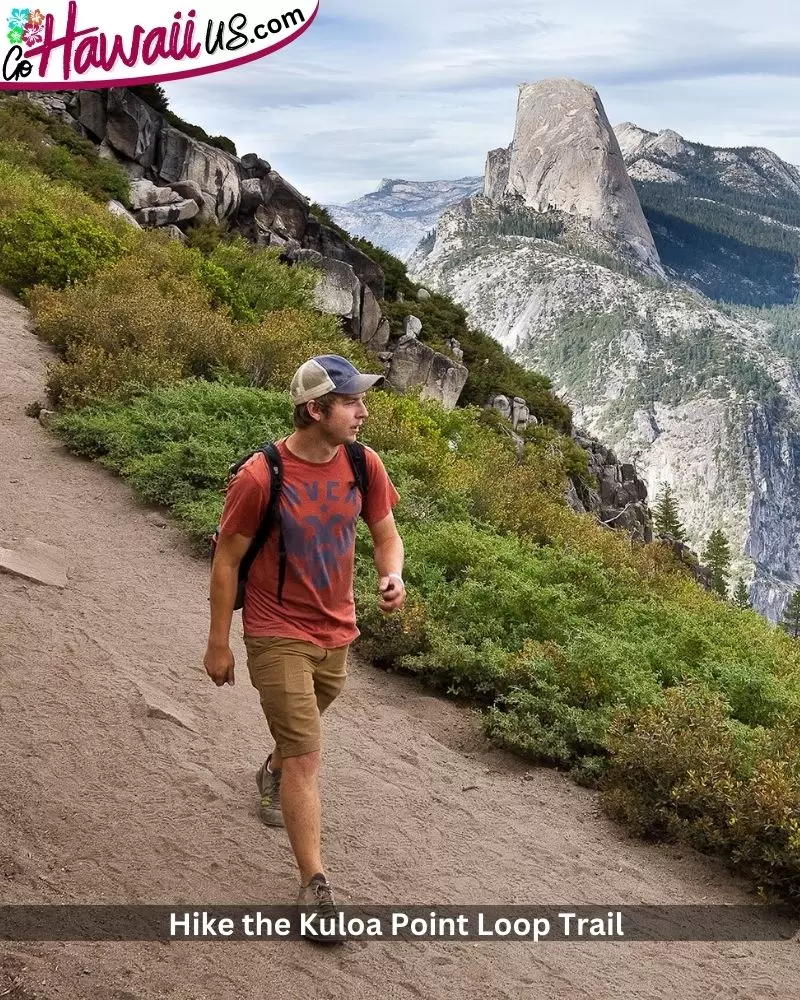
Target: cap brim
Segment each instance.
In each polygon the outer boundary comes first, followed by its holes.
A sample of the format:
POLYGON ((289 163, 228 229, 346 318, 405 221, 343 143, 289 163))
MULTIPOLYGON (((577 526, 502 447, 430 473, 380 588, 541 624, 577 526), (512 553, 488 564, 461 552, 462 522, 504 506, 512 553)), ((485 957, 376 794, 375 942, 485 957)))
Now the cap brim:
POLYGON ((338 387, 333 391, 338 394, 357 395, 365 392, 372 388, 382 385, 385 381, 384 375, 358 374, 343 384, 338 387))

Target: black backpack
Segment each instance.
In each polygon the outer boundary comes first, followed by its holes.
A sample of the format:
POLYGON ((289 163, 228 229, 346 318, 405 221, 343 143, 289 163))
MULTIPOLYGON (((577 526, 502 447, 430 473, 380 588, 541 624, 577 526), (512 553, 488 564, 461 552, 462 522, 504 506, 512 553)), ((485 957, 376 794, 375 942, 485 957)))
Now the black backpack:
MULTIPOLYGON (((258 453, 263 453, 270 469, 270 495, 262 520, 250 545, 239 565, 237 594, 234 606, 234 611, 243 607, 246 582, 251 567, 273 528, 277 525, 279 558, 278 602, 281 603, 286 572, 287 555, 284 542, 279 512, 280 497, 283 485, 283 463, 275 443, 267 442, 254 452, 250 453, 229 467, 228 484, 248 460, 258 453)), ((354 486, 360 490, 363 502, 366 498, 369 485, 367 465, 364 445, 357 441, 345 443, 345 448, 354 476, 354 486)), ((219 525, 211 538, 211 557, 213 562, 219 535, 219 525)))

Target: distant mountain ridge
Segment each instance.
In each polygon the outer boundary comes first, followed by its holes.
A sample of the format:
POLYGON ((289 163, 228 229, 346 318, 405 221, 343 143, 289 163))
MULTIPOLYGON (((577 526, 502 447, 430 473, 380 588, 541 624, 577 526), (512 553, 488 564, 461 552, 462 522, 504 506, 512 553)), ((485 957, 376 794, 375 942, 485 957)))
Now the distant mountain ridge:
POLYGON ((410 181, 402 179, 383 179, 377 189, 344 205, 325 205, 335 222, 353 235, 365 238, 405 261, 420 241, 434 228, 443 210, 453 204, 476 193, 483 187, 483 176, 452 180, 430 181, 410 181))
POLYGON ((616 126, 617 138, 663 264, 676 277, 717 300, 755 306, 785 305, 793 302, 798 292, 797 274, 800 257, 800 170, 767 149, 759 147, 721 148, 688 141, 670 128, 655 134, 628 122, 616 126))
MULTIPOLYGON (((797 276, 800 257, 800 169, 764 147, 722 148, 686 140, 674 130, 651 131, 625 121, 613 130, 661 259, 670 276, 717 300, 755 306, 785 305, 794 301, 798 290, 797 276)), ((485 183, 482 176, 454 180, 418 181, 383 179, 377 189, 342 206, 327 206, 336 223, 407 261, 420 241, 434 229, 442 212, 462 199, 478 193, 485 183)))

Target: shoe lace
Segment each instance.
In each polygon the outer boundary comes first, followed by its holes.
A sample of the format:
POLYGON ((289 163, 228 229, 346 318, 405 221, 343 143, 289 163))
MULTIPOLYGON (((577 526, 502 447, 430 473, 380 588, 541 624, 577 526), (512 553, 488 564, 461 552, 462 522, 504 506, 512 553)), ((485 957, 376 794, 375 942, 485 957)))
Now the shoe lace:
POLYGON ((268 807, 273 804, 277 805, 280 800, 280 794, 281 772, 277 771, 270 772, 265 769, 264 776, 267 780, 266 785, 262 792, 261 799, 262 806, 268 807))
POLYGON ((317 902, 318 907, 323 916, 334 916, 337 912, 331 885, 328 883, 319 881, 314 884, 314 892, 317 902))

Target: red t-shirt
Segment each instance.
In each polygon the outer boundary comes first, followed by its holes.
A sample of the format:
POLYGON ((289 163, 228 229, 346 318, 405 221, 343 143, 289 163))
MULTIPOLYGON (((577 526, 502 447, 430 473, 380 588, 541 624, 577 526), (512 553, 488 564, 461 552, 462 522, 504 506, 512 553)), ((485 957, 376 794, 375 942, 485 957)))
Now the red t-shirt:
MULTIPOLYGON (((355 484, 353 470, 343 445, 332 460, 324 463, 311 463, 291 453, 282 440, 277 446, 283 462, 283 485, 280 502, 281 527, 287 554, 282 604, 278 604, 278 532, 274 527, 249 571, 243 610, 244 635, 257 637, 270 636, 305 640, 327 649, 348 644, 360 634, 356 626, 353 587, 356 521, 362 510, 362 494, 355 484)), ((268 502, 270 470, 262 453, 250 458, 228 486, 219 534, 255 536, 268 502)), ((369 485, 362 512, 367 525, 383 521, 400 498, 376 452, 365 447, 369 485)))

